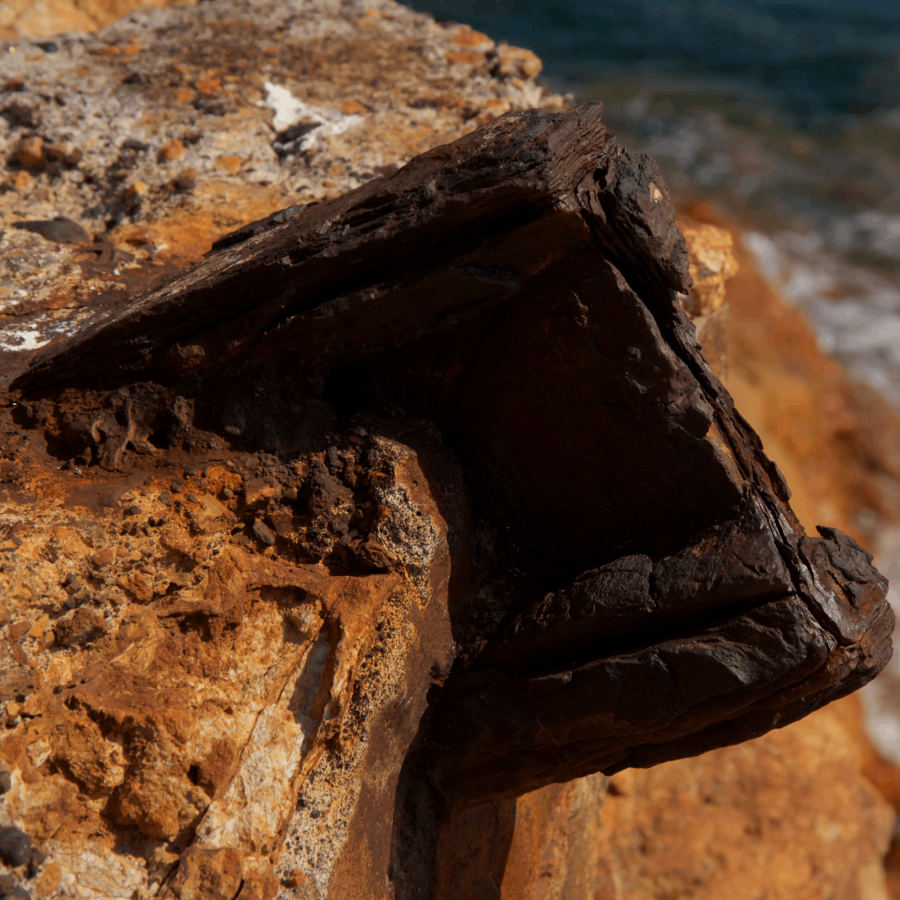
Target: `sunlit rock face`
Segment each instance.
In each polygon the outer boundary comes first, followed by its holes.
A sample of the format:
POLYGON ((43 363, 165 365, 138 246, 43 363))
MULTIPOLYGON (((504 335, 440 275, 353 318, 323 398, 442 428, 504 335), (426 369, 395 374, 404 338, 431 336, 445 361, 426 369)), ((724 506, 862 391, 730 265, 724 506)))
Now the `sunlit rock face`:
MULTIPOLYGON (((78 896, 203 897, 453 897, 503 883, 505 860, 562 828, 524 830, 517 811, 596 824, 602 776, 735 744, 796 720, 873 678, 890 656, 891 613, 870 556, 839 530, 806 537, 790 508, 788 486, 702 356, 686 308, 712 317, 721 307, 714 286, 692 294, 688 252, 658 170, 650 159, 629 156, 605 130, 599 104, 568 110, 514 112, 341 196, 294 204, 223 238, 205 225, 206 259, 185 271, 185 260, 81 239, 73 225, 36 217, 16 233, 82 267, 103 300, 74 309, 42 295, 24 315, 35 339, 6 348, 7 402, 3 410, 7 728, 1 743, 11 881, 78 896), (551 786, 594 775, 571 789, 551 786)), ((506 71, 519 57, 466 30, 447 28, 442 70, 477 65, 525 105, 526 72, 506 71)), ((388 5, 354 21, 364 35, 367 19, 438 28, 388 5)), ((320 11, 308 29, 333 50, 342 27, 320 11)), ((269 89, 269 118, 310 110, 269 89)), ((23 161, 50 187, 63 173, 23 161)), ((168 133, 154 166, 179 154, 168 133)), ((361 124, 321 135, 326 149, 361 124)), ((171 220, 173 205, 148 208, 171 220)))

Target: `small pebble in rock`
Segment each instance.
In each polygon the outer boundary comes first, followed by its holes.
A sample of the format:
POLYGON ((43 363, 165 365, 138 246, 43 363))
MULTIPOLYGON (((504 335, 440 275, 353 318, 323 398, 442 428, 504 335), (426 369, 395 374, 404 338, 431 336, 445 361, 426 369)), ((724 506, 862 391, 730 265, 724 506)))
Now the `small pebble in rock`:
POLYGON ((234 498, 234 492, 230 488, 226 487, 222 490, 222 495, 225 499, 230 500, 234 498))
POLYGON ((126 511, 128 515, 139 515, 141 512, 141 507, 135 504, 128 507, 126 511))
POLYGON ((0 859, 6 866, 16 867, 24 865, 29 859, 32 849, 32 842, 28 835, 13 826, 0 827, 0 859))
POLYGON ((190 494, 189 494, 187 500, 193 503, 200 503, 200 499, 199 498, 196 494, 192 493, 190 494))
POLYGON ((172 139, 160 148, 158 155, 159 161, 169 161, 178 159, 184 154, 184 145, 179 139, 172 139))
POLYGON ((267 525, 258 519, 254 524, 252 529, 255 535, 261 542, 267 546, 274 546, 275 542, 275 537, 267 525))
POLYGON ((188 192, 193 191, 196 186, 196 179, 185 175, 180 175, 173 179, 170 183, 172 190, 180 192, 188 192))
POLYGON ((0 795, 4 794, 11 789, 11 772, 7 769, 0 769, 0 795))
POLYGON ((209 477, 210 473, 210 466, 209 468, 208 466, 204 468, 202 472, 202 476, 205 478, 209 477))
POLYGON ((174 493, 181 493, 183 486, 183 482, 179 481, 174 481, 171 485, 170 490, 174 493))
POLYGON ((89 234, 77 223, 65 217, 59 217, 53 220, 41 220, 18 222, 13 223, 13 227, 22 230, 30 231, 56 243, 89 243, 91 239, 89 234))
POLYGON ((166 506, 171 506, 173 501, 172 497, 169 491, 165 490, 159 494, 159 501, 166 506))
POLYGON ((40 137, 34 136, 23 139, 19 145, 16 156, 20 164, 31 167, 41 167, 44 163, 43 150, 44 140, 40 137))

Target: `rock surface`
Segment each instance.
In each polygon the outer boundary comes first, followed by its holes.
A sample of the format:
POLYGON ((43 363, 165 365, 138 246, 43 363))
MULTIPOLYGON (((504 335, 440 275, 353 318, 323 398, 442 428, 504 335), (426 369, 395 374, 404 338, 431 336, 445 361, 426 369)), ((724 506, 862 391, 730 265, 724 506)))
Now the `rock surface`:
MULTIPOLYGON (((863 552, 837 531, 803 538, 778 474, 704 362, 679 304, 715 318, 717 291, 688 291, 688 263, 661 180, 649 161, 627 157, 604 132, 596 107, 561 115, 513 116, 352 195, 286 214, 221 242, 204 265, 129 305, 108 286, 120 264, 151 284, 219 237, 206 218, 182 260, 123 259, 115 242, 141 213, 128 210, 80 284, 101 288, 102 302, 54 310, 48 298, 67 284, 59 267, 21 319, 45 346, 6 353, 6 372, 16 383, 3 419, 6 612, 7 731, 0 748, 8 768, 2 813, 11 826, 6 863, 39 895, 176 897, 529 896, 548 883, 572 897, 595 896, 625 877, 598 836, 602 775, 555 786, 583 772, 652 763, 732 742, 795 718, 871 677, 884 662, 890 623, 881 582, 863 552), (653 707, 654 677, 669 701, 653 707), (632 691, 601 690, 605 678, 632 691)), ((484 61, 486 90, 522 90, 490 41, 463 29, 431 25, 471 59, 446 58, 435 71, 484 61)), ((156 166, 182 157, 186 143, 163 129, 156 166)), ((171 217, 168 195, 150 193, 144 216, 171 217)), ((391 26, 427 21, 385 5, 391 26)), ((72 203, 47 212, 93 226, 72 203)), ((878 851, 875 839, 854 858, 864 868, 878 851)), ((19 240, 47 241, 32 229, 14 229, 19 240)), ((724 280, 727 257, 704 266, 724 280)), ((49 189, 60 177, 48 168, 37 176, 49 189)), ((271 171, 292 173, 289 153, 271 171)))
POLYGON ((778 900, 801 896, 885 898, 882 857, 894 819, 872 785, 850 774, 862 764, 857 745, 832 706, 808 718, 801 727, 777 731, 758 741, 651 770, 629 770, 613 777, 604 806, 600 855, 608 886, 600 897, 660 898, 664 897, 729 898, 769 897, 778 900), (859 815, 847 816, 847 810, 859 810, 859 815))
POLYGON ((280 209, 343 193, 432 147, 454 139, 506 111, 544 105, 560 109, 563 100, 535 84, 541 63, 533 53, 496 42, 464 26, 441 24, 390 1, 286 3, 217 0, 214 4, 133 12, 101 33, 62 35, 48 51, 38 39, 0 42, 0 149, 8 163, 0 196, 0 301, 4 302, 2 351, 25 352, 89 322, 109 306, 172 274, 174 267, 199 260, 220 234, 280 209), (16 227, 17 222, 69 218, 90 235, 86 244, 58 244, 16 227))
MULTIPOLYGON (((427 898, 440 890, 442 836, 463 810, 575 777, 696 754, 786 724, 871 679, 887 660, 892 617, 870 557, 840 531, 806 539, 787 505, 786 486, 700 355, 674 292, 689 288, 687 253, 658 173, 648 159, 633 160, 605 135, 597 105, 562 114, 519 113, 415 160, 400 173, 216 247, 209 261, 39 355, 11 384, 19 399, 11 420, 98 471, 143 476, 148 460, 199 459, 269 445, 259 482, 243 472, 243 496, 231 511, 209 492, 214 467, 203 469, 199 494, 180 480, 155 496, 159 547, 192 559, 190 534, 250 530, 268 563, 255 564, 253 538, 204 539, 194 586, 153 571, 104 579, 179 625, 172 647, 146 618, 133 639, 122 639, 131 622, 112 591, 75 602, 75 612, 60 617, 64 645, 98 641, 113 657, 92 662, 97 677, 31 697, 31 714, 58 738, 29 725, 2 745, 18 772, 35 755, 98 796, 97 813, 138 831, 148 886, 164 872, 163 895, 192 896, 220 882, 270 895, 297 870, 324 895, 363 891, 427 898), (274 597, 282 648, 261 673, 239 678, 245 633, 265 633, 265 598, 274 597), (151 671, 108 677, 117 660, 135 653, 154 663, 151 671), (165 700, 165 709, 193 711, 189 720, 136 712, 165 700), (173 844, 182 851, 174 870, 150 866, 173 844), (614 472, 627 497, 597 472, 614 472), (561 540, 553 520, 576 532, 561 540)), ((115 550, 94 539, 90 564, 99 571, 114 562, 115 550)), ((41 641, 50 616, 27 632, 41 641)), ((40 790, 17 796, 23 811, 40 790)))
MULTIPOLYGON (((90 32, 113 24, 116 20, 138 7, 164 7, 172 4, 167 0, 6 0, 0 12, 0 39, 33 38, 51 38, 67 32, 90 32)), ((54 41, 43 41, 50 45, 54 41)))
MULTIPOLYGON (((555 792, 583 791, 597 776, 520 797, 501 892, 503 900, 536 900, 548 897, 653 900, 674 897, 852 897, 880 900, 897 897, 896 841, 891 847, 885 883, 884 851, 894 830, 895 813, 872 787, 873 782, 896 806, 900 791, 896 770, 877 757, 863 728, 857 693, 790 726, 735 747, 614 776, 610 792, 599 782, 591 788, 605 796, 602 809, 586 816, 579 806, 569 824, 569 800, 555 792)), ((680 212, 679 226, 687 239, 695 283, 700 268, 717 269, 705 275, 712 295, 727 287, 727 303, 719 309, 730 328, 698 329, 706 358, 716 358, 715 372, 724 378, 723 361, 730 362, 726 382, 741 408, 747 411, 794 488, 791 505, 808 528, 825 516, 833 516, 841 527, 880 546, 877 532, 860 531, 858 516, 871 489, 859 490, 867 478, 859 457, 847 453, 843 434, 867 441, 878 434, 864 423, 877 416, 886 430, 897 426, 891 411, 865 388, 861 389, 817 349, 808 324, 765 285, 742 250, 741 227, 704 204, 692 203, 680 212), (836 422, 824 406, 828 394, 846 404, 836 422), (809 416, 810 402, 824 413, 809 416), (734 256, 721 261, 723 249, 734 256)), ((872 475, 879 480, 891 471, 890 441, 869 443, 862 459, 877 463, 872 475)), ((888 523, 896 518, 889 505, 881 508, 888 523)), ((695 297, 681 304, 693 308, 695 297)))
MULTIPOLYGON (((727 286, 731 320, 727 354, 731 363, 727 385, 795 489, 791 505, 807 528, 826 518, 873 548, 880 569, 892 575, 896 572, 900 505, 900 420, 889 403, 867 386, 853 382, 841 367, 820 351, 810 325, 798 311, 790 307, 756 270, 743 244, 741 226, 707 203, 691 202, 681 211, 688 230, 699 222, 731 233, 741 272, 727 286)), ((897 676, 894 663, 867 689, 830 709, 841 711, 843 733, 857 744, 863 770, 896 809, 900 811, 900 770, 896 768, 897 723, 900 717, 895 700, 897 676)), ((887 860, 890 897, 900 897, 900 849, 895 834, 887 860)))

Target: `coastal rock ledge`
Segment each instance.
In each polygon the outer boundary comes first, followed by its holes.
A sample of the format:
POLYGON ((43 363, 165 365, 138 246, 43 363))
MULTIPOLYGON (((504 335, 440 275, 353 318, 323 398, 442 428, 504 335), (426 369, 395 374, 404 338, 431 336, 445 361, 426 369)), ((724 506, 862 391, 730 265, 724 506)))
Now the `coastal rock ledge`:
MULTIPOLYGON (((108 305, 29 352, 5 354, 6 398, 0 414, 3 521, 2 673, 6 721, 0 744, 2 890, 9 896, 222 900, 499 897, 519 796, 583 777, 648 767, 746 741, 799 719, 870 681, 889 661, 893 617, 871 556, 836 528, 807 537, 790 507, 788 486, 701 353, 693 322, 688 251, 657 166, 622 149, 604 128, 600 103, 565 111, 513 110, 348 192, 290 206, 215 240, 203 261, 150 275, 151 255, 135 263, 151 286, 138 296, 111 293, 108 305)), ((599 808, 603 791, 589 778, 563 803, 573 821, 599 808)), ((59 241, 48 220, 29 222, 28 240, 59 241)))

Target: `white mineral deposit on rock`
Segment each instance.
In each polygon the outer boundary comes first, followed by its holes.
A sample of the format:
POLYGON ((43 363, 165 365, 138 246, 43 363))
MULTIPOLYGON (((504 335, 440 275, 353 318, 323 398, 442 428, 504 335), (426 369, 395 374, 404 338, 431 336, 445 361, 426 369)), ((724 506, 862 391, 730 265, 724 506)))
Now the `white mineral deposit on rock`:
POLYGON ((296 150, 304 153, 331 135, 341 134, 353 128, 362 121, 362 116, 353 114, 345 115, 338 110, 318 107, 300 101, 285 88, 267 81, 263 84, 267 92, 266 99, 261 103, 274 111, 272 126, 276 133, 281 133, 297 125, 308 125, 309 129, 296 143, 296 150))

